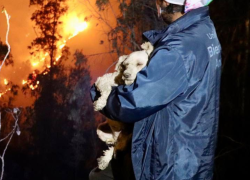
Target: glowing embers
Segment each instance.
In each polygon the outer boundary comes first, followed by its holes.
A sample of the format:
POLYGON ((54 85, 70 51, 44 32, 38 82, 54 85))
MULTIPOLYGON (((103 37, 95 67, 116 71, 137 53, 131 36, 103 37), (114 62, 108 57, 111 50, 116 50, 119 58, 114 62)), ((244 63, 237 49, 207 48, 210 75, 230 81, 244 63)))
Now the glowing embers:
MULTIPOLYGON (((11 88, 6 89, 5 91, 1 92, 0 93, 0 97, 1 97, 8 92, 11 91, 11 88)), ((3 82, 6 87, 9 83, 7 79, 4 79, 4 82, 3 82)))
POLYGON ((6 79, 4 79, 4 85, 8 85, 8 80, 6 79))
POLYGON ((38 62, 33 62, 32 65, 34 67, 38 65, 40 63, 38 62))
POLYGON ((33 71, 33 73, 29 75, 29 77, 27 81, 25 80, 22 81, 22 82, 23 85, 27 85, 31 90, 33 90, 37 89, 40 83, 37 79, 37 73, 39 72, 33 71))
POLYGON ((23 80, 22 83, 24 85, 28 82, 25 80, 23 80))
POLYGON ((0 98, 1 97, 8 92, 11 91, 11 88, 6 89, 3 93, 2 91, 0 94, 0 98))
POLYGON ((31 57, 31 64, 34 68, 35 66, 37 69, 40 64, 41 61, 43 66, 44 64, 44 63, 49 54, 47 52, 45 53, 41 51, 40 52, 36 52, 36 54, 32 56, 31 57))

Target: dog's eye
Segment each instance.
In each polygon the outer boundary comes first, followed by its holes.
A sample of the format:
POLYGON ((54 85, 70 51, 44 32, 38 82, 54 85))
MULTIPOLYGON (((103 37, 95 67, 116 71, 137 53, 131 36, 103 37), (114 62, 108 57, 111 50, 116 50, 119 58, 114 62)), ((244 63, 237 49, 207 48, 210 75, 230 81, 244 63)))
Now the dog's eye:
POLYGON ((126 63, 122 63, 122 64, 125 68, 128 64, 126 63))
POLYGON ((137 63, 137 66, 142 66, 144 64, 140 63, 137 63))

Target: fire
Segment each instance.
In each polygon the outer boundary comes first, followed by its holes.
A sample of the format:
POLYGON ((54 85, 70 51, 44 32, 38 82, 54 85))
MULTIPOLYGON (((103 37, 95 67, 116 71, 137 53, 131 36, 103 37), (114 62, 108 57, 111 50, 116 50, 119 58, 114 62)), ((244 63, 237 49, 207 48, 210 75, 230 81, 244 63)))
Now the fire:
POLYGON ((0 98, 5 94, 10 91, 11 91, 11 88, 9 88, 3 92, 0 93, 0 98))
MULTIPOLYGON (((62 56, 62 51, 61 51, 66 45, 68 41, 69 40, 77 35, 88 27, 88 23, 84 21, 84 18, 79 18, 76 13, 73 12, 61 18, 62 23, 63 21, 62 34, 62 40, 58 41, 57 45, 56 43, 57 49, 55 61, 54 60, 53 65, 56 65, 62 56)), ((48 58, 49 54, 44 52, 40 52, 37 55, 32 57, 31 64, 32 66, 37 68, 40 64, 42 61, 43 65, 45 64, 46 69, 42 71, 44 76, 45 75, 48 74, 50 67, 51 69, 51 64, 49 64, 48 58)), ((39 81, 37 81, 35 85, 32 85, 31 82, 23 80, 22 83, 23 85, 27 84, 28 85, 30 89, 34 90, 38 87, 39 83, 39 81)))
POLYGON ((35 90, 38 86, 39 85, 32 86, 34 85, 30 85, 29 88, 33 90, 35 90))
POLYGON ((37 72, 35 71, 33 71, 32 76, 31 75, 30 79, 26 80, 22 80, 22 84, 24 85, 27 84, 27 86, 32 90, 34 90, 39 87, 37 86, 41 83, 35 79, 37 79, 37 72))
POLYGON ((46 51, 46 53, 42 52, 38 52, 40 53, 36 53, 36 55, 31 57, 31 62, 32 62, 31 64, 33 67, 37 67, 38 66, 40 62, 44 62, 48 56, 49 55, 46 51))
MULTIPOLYGON (((62 40, 57 43, 58 53, 57 51, 56 59, 54 60, 58 61, 61 57, 61 49, 66 46, 67 41, 71 39, 83 31, 88 27, 88 23, 83 20, 80 17, 79 19, 75 13, 72 13, 62 17, 63 25, 63 31, 62 40)), ((40 62, 44 62, 48 56, 49 55, 47 52, 45 53, 42 52, 36 56, 34 60, 32 60, 32 65, 33 67, 37 67, 38 66, 40 62), (40 61, 37 61, 37 59, 40 59, 40 61)), ((47 65, 47 68, 50 68, 50 65, 47 65)), ((53 62, 54 65, 56 65, 56 62, 53 62)))
POLYGON ((60 44, 59 49, 62 49, 66 44, 65 43, 61 45, 60 44))
POLYGON ((36 66, 40 63, 39 62, 36 62, 32 63, 32 66, 36 66))
POLYGON ((69 37, 69 39, 73 38, 75 36, 86 29, 88 25, 86 22, 82 22, 84 23, 79 24, 79 26, 76 26, 75 31, 72 36, 69 37))
POLYGON ((57 62, 61 57, 61 55, 59 55, 56 59, 57 62))
MULTIPOLYGON (((5 94, 11 90, 11 88, 6 89, 4 92, 0 92, 0 97, 1 97, 5 94)), ((9 83, 7 79, 4 79, 4 85, 6 85, 6 87, 9 83)))
POLYGON ((4 84, 7 85, 8 85, 8 80, 6 79, 4 79, 4 84))
POLYGON ((76 13, 73 13, 69 14, 63 17, 62 20, 64 25, 63 30, 64 30, 64 34, 69 35, 68 39, 70 39, 86 29, 88 26, 87 22, 84 21, 79 18, 78 17, 76 13))

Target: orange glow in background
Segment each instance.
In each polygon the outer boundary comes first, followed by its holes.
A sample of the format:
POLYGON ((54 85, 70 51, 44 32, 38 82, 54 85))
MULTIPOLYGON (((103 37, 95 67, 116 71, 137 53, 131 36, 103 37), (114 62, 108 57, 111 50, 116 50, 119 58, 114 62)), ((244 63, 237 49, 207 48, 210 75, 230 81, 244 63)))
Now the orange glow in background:
MULTIPOLYGON (((54 64, 60 59, 62 54, 61 53, 62 48, 67 44, 68 40, 69 40, 76 36, 81 32, 85 30, 88 26, 88 23, 81 19, 77 17, 75 13, 71 13, 73 14, 67 14, 61 18, 61 20, 63 23, 61 28, 62 30, 60 35, 62 35, 62 39, 58 41, 57 45, 57 51, 56 58, 54 64)), ((41 51, 32 57, 31 64, 34 68, 39 70, 43 65, 44 66, 50 69, 50 63, 48 62, 49 56, 49 54, 41 51), (44 65, 46 62, 47 59, 47 66, 46 64, 44 65)))
MULTIPOLYGON (((62 50, 65 46, 69 40, 73 38, 83 31, 88 27, 88 23, 83 20, 85 18, 81 18, 77 17, 76 13, 72 12, 73 13, 68 13, 65 15, 60 19, 63 22, 61 27, 62 31, 61 30, 62 34, 61 33, 62 39, 57 42, 57 51, 55 60, 53 63, 55 66, 60 59, 62 55, 62 50)), ((39 53, 34 56, 31 57, 31 64, 35 70, 36 69, 42 71, 44 75, 48 74, 48 69, 51 68, 50 63, 49 54, 41 51, 39 53)), ((35 90, 38 86, 39 82, 34 86, 28 81, 29 82, 26 81, 26 82, 30 88, 31 90, 35 90)), ((26 80, 21 80, 23 82, 26 80)), ((32 73, 35 74, 35 72, 32 73)))
MULTIPOLYGON (((43 73, 45 75, 49 73, 42 71, 50 67, 48 53, 41 52, 35 56, 30 56, 30 50, 27 48, 36 37, 35 25, 30 19, 31 15, 35 10, 34 6, 29 7, 29 0, 22 0, 22 2, 14 0, 0 0, 0 5, 4 5, 6 9, 11 16, 10 23, 10 27, 9 42, 11 46, 11 53, 13 56, 14 66, 3 66, 2 70, 0 73, 0 90, 1 96, 5 92, 7 87, 4 86, 3 79, 7 79, 21 87, 28 83, 27 80, 28 74, 32 73, 36 69, 43 73)), ((108 41, 105 32, 106 31, 105 27, 101 26, 99 20, 92 19, 85 23, 85 17, 91 15, 91 12, 85 8, 84 0, 73 0, 68 3, 69 8, 67 14, 61 17, 63 24, 59 32, 62 38, 57 45, 58 50, 56 54, 56 59, 54 63, 55 64, 60 60, 62 48, 67 44, 70 49, 71 57, 68 58, 72 60, 72 54, 78 49, 82 50, 84 55, 99 54, 110 51, 108 41), (101 45, 100 41, 104 42, 101 45), (73 37, 77 36, 77 38, 73 37)), ((92 78, 92 84, 96 79, 97 77, 105 73, 106 70, 117 58, 111 54, 104 54, 97 56, 89 56, 88 60, 88 64, 92 78)), ((27 97, 20 92, 16 98, 15 105, 19 105, 24 106, 32 104, 33 101, 31 97, 27 97)), ((5 17, 0 13, 0 37, 3 43, 7 27, 5 17)), ((39 83, 29 88, 34 89, 39 85, 39 83)), ((90 1, 94 7, 95 2, 94 0, 90 0, 90 1)), ((107 11, 107 17, 113 17, 109 15, 107 11)), ((112 22, 115 24, 116 20, 112 22)))

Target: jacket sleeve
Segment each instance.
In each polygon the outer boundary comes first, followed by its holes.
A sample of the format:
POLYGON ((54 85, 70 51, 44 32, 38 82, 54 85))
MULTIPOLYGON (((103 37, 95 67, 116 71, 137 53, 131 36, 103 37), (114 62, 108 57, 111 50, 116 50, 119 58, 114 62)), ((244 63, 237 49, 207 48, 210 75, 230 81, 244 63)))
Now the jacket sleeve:
MULTIPOLYGON (((182 58, 174 49, 170 51, 166 49, 161 49, 151 58, 150 63, 137 74, 137 77, 134 83, 128 86, 121 85, 121 86, 115 87, 114 86, 108 99, 106 107, 100 112, 109 118, 115 120, 124 122, 131 123, 138 121, 153 114, 161 109, 178 96, 183 93, 187 89, 188 85, 187 77, 186 72, 182 58)), ((93 101, 97 99, 99 95, 97 94, 95 86, 92 86, 91 91, 91 95, 93 101)))

